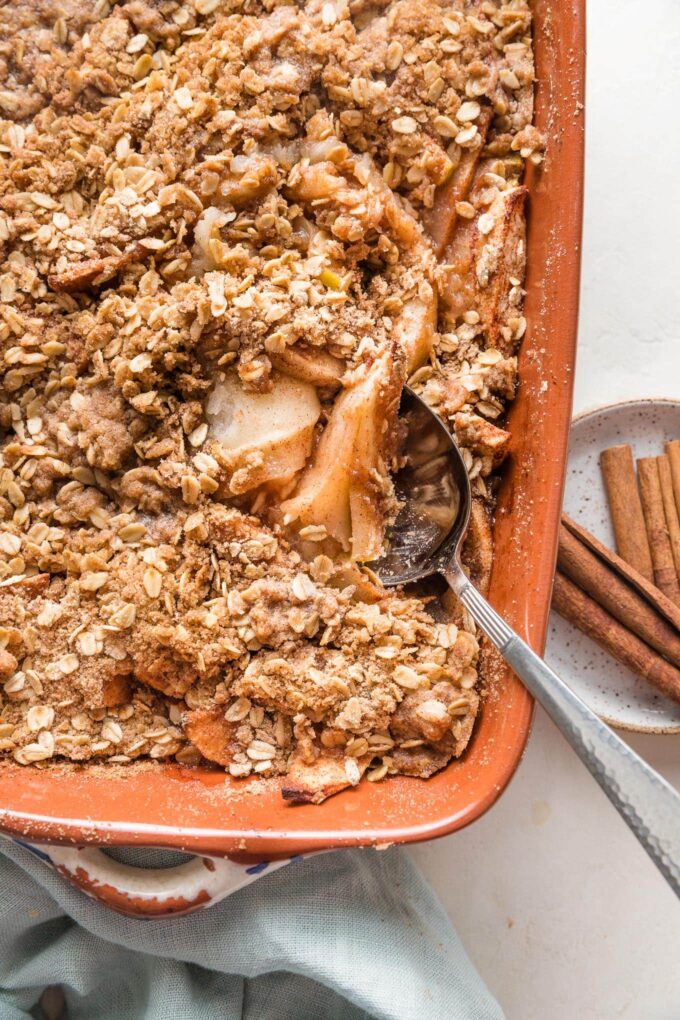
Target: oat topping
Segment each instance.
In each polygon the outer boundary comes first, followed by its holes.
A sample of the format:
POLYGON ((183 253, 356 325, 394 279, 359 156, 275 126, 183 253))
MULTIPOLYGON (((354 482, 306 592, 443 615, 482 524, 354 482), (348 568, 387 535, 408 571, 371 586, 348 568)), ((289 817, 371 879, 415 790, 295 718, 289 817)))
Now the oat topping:
POLYGON ((398 403, 406 381, 448 422, 464 452, 476 498, 467 562, 481 584, 489 572, 491 476, 508 451, 502 414, 516 387, 516 353, 527 325, 522 313, 525 247, 523 166, 541 161, 544 140, 532 124, 534 77, 528 0, 312 0, 289 5, 273 0, 16 0, 1 4, 4 28, 0 43, 0 750, 21 764, 149 758, 218 763, 234 777, 282 775, 285 799, 318 802, 338 790, 397 773, 427 777, 465 750, 479 702, 476 629, 463 610, 422 593, 386 592, 364 565, 379 553, 396 504, 389 473, 399 459, 398 403))

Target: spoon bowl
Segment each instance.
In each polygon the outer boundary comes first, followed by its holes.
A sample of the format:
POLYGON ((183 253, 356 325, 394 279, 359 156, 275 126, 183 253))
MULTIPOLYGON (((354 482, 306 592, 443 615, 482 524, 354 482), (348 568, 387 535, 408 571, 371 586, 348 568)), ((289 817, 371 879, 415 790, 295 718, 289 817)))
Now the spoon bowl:
POLYGON ((411 388, 405 387, 402 394, 399 416, 406 431, 402 449, 403 465, 393 478, 400 509, 395 521, 386 532, 386 553, 370 566, 386 587, 415 582, 446 569, 457 554, 468 527, 472 497, 469 478, 460 449, 445 424, 411 388))

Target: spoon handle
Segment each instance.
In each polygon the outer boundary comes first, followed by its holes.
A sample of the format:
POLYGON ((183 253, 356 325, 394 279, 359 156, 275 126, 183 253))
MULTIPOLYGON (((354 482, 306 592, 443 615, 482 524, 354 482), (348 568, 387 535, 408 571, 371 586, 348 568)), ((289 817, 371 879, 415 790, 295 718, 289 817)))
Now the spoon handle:
POLYGON ((680 898, 680 795, 623 742, 607 725, 602 722, 504 621, 473 586, 456 565, 444 574, 452 588, 478 625, 496 647, 509 665, 550 716, 619 812, 676 893, 680 898))

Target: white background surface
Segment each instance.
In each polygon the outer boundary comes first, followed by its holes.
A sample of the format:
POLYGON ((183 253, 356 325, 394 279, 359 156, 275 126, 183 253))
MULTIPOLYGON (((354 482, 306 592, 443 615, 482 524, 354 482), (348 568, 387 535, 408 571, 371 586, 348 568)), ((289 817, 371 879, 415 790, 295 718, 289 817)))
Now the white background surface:
MULTIPOLYGON (((438 893, 473 961, 511 1020, 676 1020, 680 1015, 680 907, 659 874, 544 713, 538 709, 528 751, 508 791, 487 815, 464 831, 410 851, 438 893)), ((574 412, 619 399, 657 396, 680 397, 680 204, 677 187, 680 146, 677 111, 680 88, 680 5, 676 0, 589 0, 586 200, 579 358, 574 412)), ((680 787, 680 736, 628 736, 634 749, 680 787)))

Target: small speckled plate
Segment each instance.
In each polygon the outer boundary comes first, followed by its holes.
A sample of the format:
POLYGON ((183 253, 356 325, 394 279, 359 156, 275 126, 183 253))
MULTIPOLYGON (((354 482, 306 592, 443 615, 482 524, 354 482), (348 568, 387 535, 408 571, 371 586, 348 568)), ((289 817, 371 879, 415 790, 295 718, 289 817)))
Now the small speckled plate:
MULTIPOLYGON (((575 417, 571 431, 564 508, 569 515, 587 528, 610 548, 616 548, 599 463, 600 452, 611 445, 630 443, 636 458, 664 453, 664 440, 680 438, 680 402, 661 399, 647 399, 610 405, 575 417)), ((574 627, 552 612, 545 658, 594 712, 610 724, 625 730, 663 734, 680 732, 680 705, 664 697, 630 670, 615 660, 574 627)))

